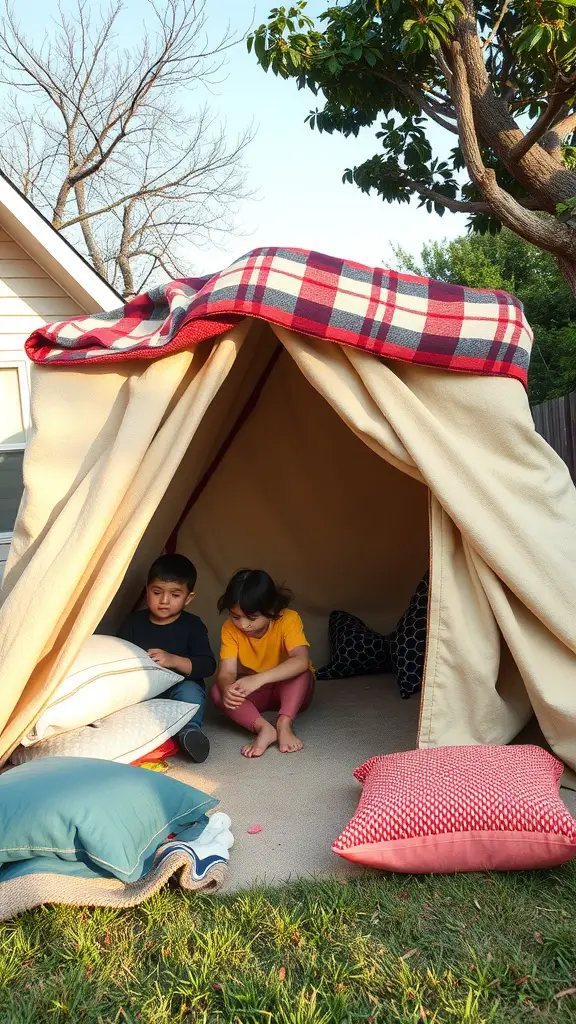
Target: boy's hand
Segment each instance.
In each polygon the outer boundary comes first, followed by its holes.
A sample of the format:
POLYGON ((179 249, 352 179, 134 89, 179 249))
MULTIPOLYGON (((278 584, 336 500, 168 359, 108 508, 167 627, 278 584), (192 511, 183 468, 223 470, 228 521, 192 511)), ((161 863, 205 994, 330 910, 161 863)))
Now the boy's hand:
POLYGON ((169 654, 169 653, 160 649, 151 649, 147 652, 153 661, 161 667, 168 669, 172 669, 174 664, 174 656, 169 654))
POLYGON ((241 692, 239 680, 226 687, 222 698, 224 706, 230 710, 234 710, 242 705, 245 699, 245 695, 241 692))

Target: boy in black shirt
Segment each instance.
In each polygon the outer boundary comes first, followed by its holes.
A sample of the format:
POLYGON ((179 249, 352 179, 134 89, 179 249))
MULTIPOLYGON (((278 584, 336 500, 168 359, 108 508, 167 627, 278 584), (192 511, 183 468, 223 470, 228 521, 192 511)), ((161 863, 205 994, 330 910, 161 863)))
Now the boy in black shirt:
POLYGON ((177 736, 180 745, 196 763, 205 762, 210 750, 209 740, 202 730, 206 695, 204 679, 214 674, 216 665, 205 624, 199 617, 184 612, 184 608, 193 601, 197 574, 194 564, 187 558, 177 554, 160 556, 153 564, 148 575, 146 594, 147 608, 129 615, 117 635, 145 650, 156 663, 186 678, 163 693, 162 697, 200 705, 197 712, 177 736))

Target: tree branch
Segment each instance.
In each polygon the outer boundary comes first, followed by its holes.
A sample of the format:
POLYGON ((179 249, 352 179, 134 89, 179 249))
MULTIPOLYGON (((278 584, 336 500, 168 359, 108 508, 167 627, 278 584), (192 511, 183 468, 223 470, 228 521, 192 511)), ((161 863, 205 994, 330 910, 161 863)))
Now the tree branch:
POLYGON ((514 67, 516 58, 508 40, 507 34, 502 30, 500 37, 502 45, 502 62, 498 77, 498 81, 500 89, 500 96, 507 110, 513 106, 513 97, 516 90, 510 83, 509 78, 514 67))
POLYGON ((434 55, 436 61, 445 78, 447 84, 447 88, 450 89, 450 85, 452 77, 452 72, 441 49, 438 49, 434 55))
MULTIPOLYGON (((502 162, 509 172, 521 185, 526 193, 537 196, 542 204, 550 213, 554 213, 557 203, 572 197, 576 192, 576 174, 565 167, 560 159, 540 147, 532 147, 519 162, 511 160, 510 152, 525 136, 502 100, 496 93, 487 73, 477 33, 475 0, 463 0, 463 13, 456 18, 456 34, 459 54, 464 66, 466 88, 473 111, 473 120, 484 142, 502 162)), ((451 46, 452 57, 455 52, 451 46)))
POLYGON ((529 130, 519 142, 510 151, 509 155, 511 160, 517 162, 545 135, 559 113, 565 108, 566 98, 566 94, 557 92, 552 94, 546 107, 529 130))
POLYGON ((455 40, 451 45, 453 75, 452 94, 458 117, 460 144, 469 174, 493 212, 505 225, 527 240, 557 255, 576 259, 576 233, 558 222, 549 220, 525 209, 515 199, 498 185, 495 172, 484 165, 476 132, 466 67, 459 42, 455 40))
POLYGON ((506 14, 509 4, 509 0, 504 0, 502 8, 493 28, 481 48, 484 52, 492 42, 499 30, 501 24, 506 14))
POLYGON ((427 101, 426 97, 402 78, 391 71, 385 71, 383 72, 375 72, 375 77, 380 78, 392 84, 402 92, 405 96, 413 101, 423 113, 440 126, 450 132, 457 135, 458 131, 456 125, 445 120, 446 116, 454 116, 451 112, 447 111, 441 116, 431 102, 427 101))
MULTIPOLYGON (((100 276, 106 279, 106 268, 101 253, 94 236, 91 223, 86 217, 81 221, 81 228, 85 243, 92 262, 95 269, 100 276)), ((78 182, 74 189, 77 207, 80 213, 86 213, 86 207, 85 188, 83 182, 78 182)))
POLYGON ((431 103, 438 108, 439 112, 445 112, 445 116, 455 119, 455 113, 452 107, 452 102, 449 93, 443 93, 423 82, 421 82, 421 87, 427 95, 431 103))
MULTIPOLYGON (((455 213, 482 214, 492 214, 492 209, 489 203, 485 201, 469 201, 452 199, 418 181, 407 176, 403 175, 398 179, 401 183, 406 184, 411 190, 428 199, 441 204, 450 211, 455 213)), ((538 210, 539 208, 536 200, 528 198, 518 201, 520 206, 524 209, 538 210)))
POLYGON ((571 134, 576 131, 576 111, 562 119, 562 120, 554 124, 548 135, 556 136, 559 145, 571 134))

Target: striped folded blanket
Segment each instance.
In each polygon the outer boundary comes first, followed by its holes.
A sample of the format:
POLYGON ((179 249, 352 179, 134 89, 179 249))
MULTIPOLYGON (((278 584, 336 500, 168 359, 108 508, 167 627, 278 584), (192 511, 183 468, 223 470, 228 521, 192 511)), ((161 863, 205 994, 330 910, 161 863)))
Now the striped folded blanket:
POLYGON ((138 296, 118 310, 45 325, 32 334, 25 346, 30 359, 39 364, 77 365, 83 361, 99 363, 132 359, 152 359, 185 349, 227 331, 246 317, 258 318, 324 341, 360 348, 386 358, 462 372, 513 377, 526 384, 532 338, 520 301, 503 291, 478 290, 390 270, 372 268, 315 252, 282 248, 258 248, 215 275, 176 280, 138 296))

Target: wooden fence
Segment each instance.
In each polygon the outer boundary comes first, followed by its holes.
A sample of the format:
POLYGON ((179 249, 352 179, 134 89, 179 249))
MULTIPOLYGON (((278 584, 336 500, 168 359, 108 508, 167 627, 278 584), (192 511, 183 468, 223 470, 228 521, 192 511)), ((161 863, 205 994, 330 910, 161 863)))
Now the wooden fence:
POLYGON ((546 402, 532 409, 536 429, 567 464, 573 480, 576 482, 576 391, 563 397, 546 402))

